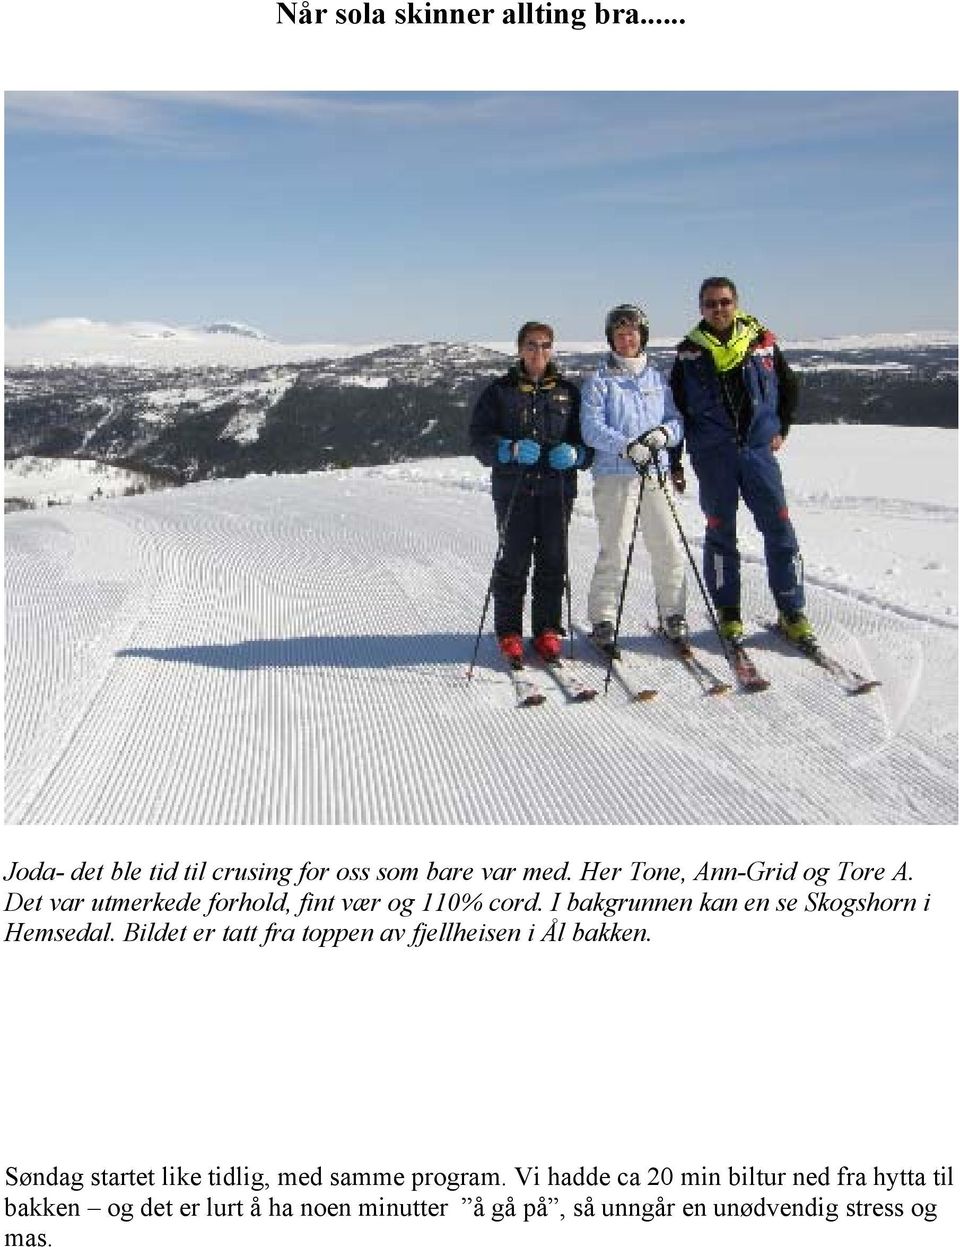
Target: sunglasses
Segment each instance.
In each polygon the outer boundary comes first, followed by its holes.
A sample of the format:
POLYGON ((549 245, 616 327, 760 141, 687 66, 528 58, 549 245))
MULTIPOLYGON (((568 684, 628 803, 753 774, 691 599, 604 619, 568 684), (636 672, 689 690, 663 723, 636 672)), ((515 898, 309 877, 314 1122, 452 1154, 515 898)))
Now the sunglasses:
POLYGON ((704 300, 702 306, 707 310, 713 310, 733 306, 735 300, 729 296, 715 299, 704 300))
POLYGON ((553 342, 539 342, 530 340, 523 343, 522 349, 532 351, 549 351, 553 349, 553 342))

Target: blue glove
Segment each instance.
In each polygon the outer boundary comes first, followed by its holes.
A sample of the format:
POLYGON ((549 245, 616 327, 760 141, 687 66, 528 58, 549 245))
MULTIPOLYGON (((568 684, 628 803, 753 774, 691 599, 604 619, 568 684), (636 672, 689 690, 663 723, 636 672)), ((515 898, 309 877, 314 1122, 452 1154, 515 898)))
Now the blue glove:
POLYGON ((502 438, 498 440, 497 455, 498 461, 502 464, 506 464, 512 462, 514 457, 514 444, 510 439, 502 438))
POLYGON ((667 445, 668 437, 667 431, 662 426, 658 426, 642 435, 639 440, 652 452, 657 453, 667 445))
POLYGON ((548 455, 548 463, 550 468, 562 471, 578 466, 581 461, 580 450, 567 443, 560 443, 551 448, 548 455))
POLYGON ((537 463, 540 457, 541 451, 541 447, 540 443, 532 439, 525 438, 517 442, 515 449, 516 461, 523 466, 531 466, 537 463))

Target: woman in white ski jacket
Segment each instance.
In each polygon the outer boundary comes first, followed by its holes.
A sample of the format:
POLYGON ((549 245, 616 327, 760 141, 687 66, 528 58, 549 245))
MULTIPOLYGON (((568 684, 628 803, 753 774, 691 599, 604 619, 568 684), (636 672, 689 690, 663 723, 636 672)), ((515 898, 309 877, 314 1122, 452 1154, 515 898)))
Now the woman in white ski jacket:
POLYGON ((611 351, 582 387, 581 426, 584 443, 596 450, 593 466, 593 505, 598 526, 599 552, 588 595, 588 613, 595 642, 608 651, 613 647, 616 616, 631 532, 643 478, 639 525, 650 559, 660 626, 669 639, 684 642, 689 635, 685 615, 685 556, 665 491, 672 490, 666 448, 678 445, 683 436, 682 419, 675 406, 670 389, 657 369, 648 362, 645 350, 649 335, 648 319, 640 307, 622 303, 608 312, 604 329, 611 351))

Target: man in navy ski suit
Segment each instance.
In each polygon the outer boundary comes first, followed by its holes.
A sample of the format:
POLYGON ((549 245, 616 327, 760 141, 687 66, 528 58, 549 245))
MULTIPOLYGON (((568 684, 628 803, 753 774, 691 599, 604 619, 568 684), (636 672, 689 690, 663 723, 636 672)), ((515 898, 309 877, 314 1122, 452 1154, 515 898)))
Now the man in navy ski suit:
POLYGON ((701 508, 705 514, 704 570, 706 583, 720 616, 721 632, 731 643, 742 641, 740 562, 736 525, 739 500, 742 496, 763 538, 769 585, 779 610, 779 625, 792 641, 811 641, 814 632, 804 614, 804 592, 799 544, 790 519, 778 459, 797 404, 797 383, 771 332, 756 319, 739 309, 736 285, 727 277, 710 277, 701 284, 700 295, 701 322, 679 344, 669 383, 676 403, 685 420, 686 445, 699 482, 701 508))
POLYGON ((469 431, 471 450, 481 463, 492 468, 491 489, 502 547, 493 573, 494 628, 500 648, 507 660, 520 661, 523 656, 523 616, 528 574, 533 561, 531 618, 535 649, 545 660, 557 659, 561 651, 563 593, 567 575, 567 529, 577 488, 577 469, 587 466, 593 456, 582 443, 579 418, 580 396, 577 386, 563 378, 552 361, 553 331, 549 325, 531 321, 522 326, 518 335, 519 362, 482 392, 473 412, 469 431))

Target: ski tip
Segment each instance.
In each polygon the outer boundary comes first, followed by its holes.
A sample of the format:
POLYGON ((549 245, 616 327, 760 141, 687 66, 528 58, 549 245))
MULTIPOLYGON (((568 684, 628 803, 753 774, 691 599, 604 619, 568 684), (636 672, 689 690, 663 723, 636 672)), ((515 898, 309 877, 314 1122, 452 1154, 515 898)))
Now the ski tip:
POLYGON ((871 692, 882 686, 882 681, 878 680, 867 680, 862 683, 848 690, 848 695, 852 696, 856 696, 871 692))
POLYGON ((633 700, 643 702, 654 700, 658 695, 658 690, 654 689, 640 689, 634 696, 633 700))

